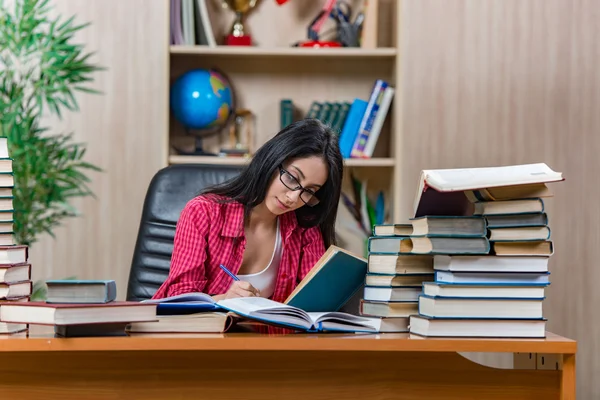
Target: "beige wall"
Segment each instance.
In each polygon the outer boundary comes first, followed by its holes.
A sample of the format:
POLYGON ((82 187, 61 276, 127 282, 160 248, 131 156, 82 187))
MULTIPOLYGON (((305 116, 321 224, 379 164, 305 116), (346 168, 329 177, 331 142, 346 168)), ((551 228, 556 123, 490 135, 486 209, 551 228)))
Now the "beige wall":
POLYGON ((555 254, 551 261, 551 284, 545 307, 549 330, 579 340, 578 369, 578 399, 600 399, 600 319, 594 304, 599 304, 600 212, 599 206, 600 140, 600 29, 597 0, 540 0, 406 0, 402 28, 404 52, 403 102, 404 106, 402 176, 404 192, 402 209, 405 217, 410 213, 419 171, 425 168, 465 167, 537 162, 546 162, 555 170, 564 172, 565 182, 554 185, 555 198, 548 203, 555 254))
POLYGON ((34 280, 74 276, 84 279, 115 279, 118 283, 118 296, 124 299, 128 274, 145 192, 151 177, 165 162, 166 114, 162 111, 167 107, 168 29, 167 20, 168 2, 159 0, 53 0, 56 11, 67 17, 75 14, 77 23, 89 22, 93 23, 76 37, 77 41, 85 44, 85 50, 98 52, 94 60, 108 70, 96 73, 93 86, 102 91, 102 95, 78 95, 81 111, 77 113, 65 113, 63 121, 52 121, 53 132, 75 132, 75 139, 88 144, 87 160, 103 168, 104 172, 91 174, 92 182, 91 186, 97 197, 78 200, 74 203, 82 213, 81 217, 65 220, 64 225, 56 230, 56 240, 47 235, 32 246, 31 257, 34 280))

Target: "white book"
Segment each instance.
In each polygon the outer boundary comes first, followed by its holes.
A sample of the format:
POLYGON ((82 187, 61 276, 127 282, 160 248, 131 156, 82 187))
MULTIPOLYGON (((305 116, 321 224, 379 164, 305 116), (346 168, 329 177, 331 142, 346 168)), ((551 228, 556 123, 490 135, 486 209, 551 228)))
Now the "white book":
POLYGON ((480 285, 474 284, 447 284, 439 282, 425 282, 423 285, 423 294, 427 296, 436 297, 459 298, 521 298, 540 299, 545 297, 545 286, 528 286, 520 285, 498 284, 497 285, 491 284, 480 285))
POLYGON ((382 129, 384 123, 392 100, 394 95, 395 91, 394 87, 388 86, 385 90, 382 99, 381 103, 374 120, 373 125, 363 152, 363 155, 369 158, 373 156, 373 153, 382 129))
POLYGON ((516 338, 545 338, 546 320, 520 320, 490 319, 486 320, 478 319, 435 319, 417 315, 410 315, 410 333, 421 336, 432 337, 493 337, 516 338))
POLYGON ((549 196, 544 191, 546 183, 555 182, 564 180, 562 173, 554 171, 544 163, 490 167, 448 169, 429 169, 421 171, 413 207, 415 217, 426 215, 468 215, 473 213, 473 206, 471 202, 489 200, 507 200, 512 198, 549 196), (506 190, 487 190, 494 188, 506 188, 506 190))
POLYGON ((475 256, 453 255, 435 255, 433 258, 433 269, 440 271, 463 272, 539 272, 548 272, 549 256, 542 256, 506 257, 490 255, 475 256))
POLYGON ((473 319, 477 318, 486 319, 494 318, 515 319, 543 319, 543 303, 542 299, 507 299, 491 298, 481 299, 433 297, 421 295, 419 299, 419 314, 425 316, 433 318, 469 318, 473 319))

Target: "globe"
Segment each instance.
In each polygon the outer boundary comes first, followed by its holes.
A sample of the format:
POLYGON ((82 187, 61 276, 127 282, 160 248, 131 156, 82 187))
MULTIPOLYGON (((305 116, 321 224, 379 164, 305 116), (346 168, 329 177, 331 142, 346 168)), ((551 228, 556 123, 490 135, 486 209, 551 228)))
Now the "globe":
POLYGON ((214 69, 193 69, 178 77, 171 87, 170 92, 170 104, 175 118, 186 128, 199 130, 220 127, 224 126, 233 110, 231 85, 224 76, 214 69))

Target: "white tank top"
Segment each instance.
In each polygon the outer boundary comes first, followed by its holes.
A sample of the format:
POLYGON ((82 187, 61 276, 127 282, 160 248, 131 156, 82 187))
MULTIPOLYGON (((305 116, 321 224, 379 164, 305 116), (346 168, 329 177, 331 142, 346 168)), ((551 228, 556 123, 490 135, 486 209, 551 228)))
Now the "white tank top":
POLYGON ((266 268, 257 273, 244 275, 238 275, 240 280, 249 282, 254 287, 260 291, 262 297, 268 298, 273 295, 278 271, 281 259, 282 249, 282 242, 279 223, 279 218, 277 224, 276 239, 273 253, 270 261, 266 268))

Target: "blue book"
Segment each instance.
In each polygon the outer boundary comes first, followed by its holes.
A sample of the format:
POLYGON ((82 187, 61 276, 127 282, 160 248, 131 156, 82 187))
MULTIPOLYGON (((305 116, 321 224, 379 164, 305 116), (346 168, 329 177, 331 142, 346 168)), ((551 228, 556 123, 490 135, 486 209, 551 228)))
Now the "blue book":
POLYGON ((336 246, 330 246, 329 248, 312 269, 289 296, 284 303, 291 306, 299 308, 307 312, 332 312, 340 310, 363 286, 367 270, 367 260, 336 246))
POLYGON ((46 303, 95 304, 108 303, 116 300, 117 292, 116 284, 114 280, 85 280, 66 279, 62 280, 50 280, 46 281, 47 290, 46 303))
POLYGON ((509 285, 536 286, 546 286, 550 284, 550 272, 497 272, 475 271, 443 271, 438 270, 434 271, 434 282, 449 284, 496 285, 500 284, 509 285))
POLYGON ((359 133, 359 128, 365 112, 367 108, 367 102, 361 99, 355 98, 348 113, 346 120, 344 123, 340 136, 339 143, 340 150, 343 158, 350 158, 355 141, 359 133))
POLYGON ((193 293, 186 293, 165 298, 157 299, 144 300, 143 303, 153 303, 157 304, 157 315, 176 315, 191 314, 201 312, 209 312, 222 310, 211 296, 204 293, 197 292, 193 293))

